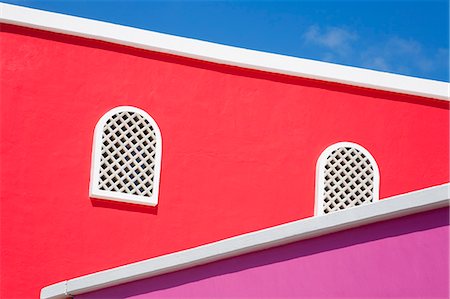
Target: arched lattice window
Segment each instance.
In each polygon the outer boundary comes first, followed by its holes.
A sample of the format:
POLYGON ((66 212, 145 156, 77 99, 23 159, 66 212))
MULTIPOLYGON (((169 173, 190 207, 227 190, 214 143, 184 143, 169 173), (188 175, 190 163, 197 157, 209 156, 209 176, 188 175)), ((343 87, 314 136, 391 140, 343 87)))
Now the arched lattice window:
POLYGON ((379 172, 378 167, 374 159, 369 152, 359 145, 351 142, 341 142, 329 146, 320 156, 317 163, 316 194, 316 202, 315 215, 321 215, 373 202, 378 201, 379 197, 379 172))
POLYGON ((95 128, 93 146, 93 152, 91 172, 90 193, 91 197, 155 206, 158 202, 158 195, 161 157, 161 136, 158 126, 151 116, 141 109, 128 106, 121 106, 108 111, 98 122, 95 128))

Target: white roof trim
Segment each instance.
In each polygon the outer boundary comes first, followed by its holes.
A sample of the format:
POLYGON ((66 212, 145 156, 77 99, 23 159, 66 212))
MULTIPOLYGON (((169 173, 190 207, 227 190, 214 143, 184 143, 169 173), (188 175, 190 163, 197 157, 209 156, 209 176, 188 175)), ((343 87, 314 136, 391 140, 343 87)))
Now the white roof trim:
POLYGON ((449 83, 394 74, 310 60, 222 45, 214 43, 180 37, 98 21, 7 4, 0 3, 0 21, 6 23, 99 40, 144 49, 187 57, 212 62, 258 70, 357 86, 426 97, 449 101, 449 83))
POLYGON ((450 183, 445 184, 391 197, 380 201, 320 216, 316 216, 241 235, 190 249, 149 259, 57 283, 46 287, 41 290, 41 299, 52 299, 65 298, 70 295, 77 295, 133 281, 151 277, 239 255, 314 237, 367 224, 443 207, 449 206, 450 192, 450 183))

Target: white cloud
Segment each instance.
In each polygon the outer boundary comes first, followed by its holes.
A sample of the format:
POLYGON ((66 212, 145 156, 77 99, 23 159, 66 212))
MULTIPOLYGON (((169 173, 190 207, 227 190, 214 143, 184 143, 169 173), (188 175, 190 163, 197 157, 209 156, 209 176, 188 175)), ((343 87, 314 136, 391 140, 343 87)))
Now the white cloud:
POLYGON ((369 67, 369 65, 372 66, 373 68, 380 69, 389 69, 389 67, 387 63, 383 57, 373 57, 368 64, 369 67))
POLYGON ((416 40, 403 38, 398 36, 385 36, 378 40, 371 40, 369 36, 365 36, 355 31, 350 30, 343 27, 322 27, 315 25, 307 28, 306 32, 302 35, 302 43, 303 49, 307 52, 314 53, 314 56, 323 60, 337 63, 353 65, 385 71, 406 74, 418 73, 425 74, 448 67, 448 49, 429 50, 416 40))
POLYGON ((327 27, 326 29, 322 29, 318 26, 310 26, 303 36, 305 43, 321 46, 338 53, 341 55, 345 55, 350 49, 351 51, 352 42, 356 41, 358 37, 355 33, 350 31, 343 28, 335 27, 327 27))
POLYGON ((401 38, 394 36, 381 41, 366 48, 361 49, 359 58, 362 65, 369 67, 387 71, 395 72, 410 73, 413 68, 421 72, 429 72, 438 67, 442 60, 435 60, 436 53, 427 54, 423 46, 415 40, 401 38), (383 66, 377 63, 381 58, 385 62, 383 66))

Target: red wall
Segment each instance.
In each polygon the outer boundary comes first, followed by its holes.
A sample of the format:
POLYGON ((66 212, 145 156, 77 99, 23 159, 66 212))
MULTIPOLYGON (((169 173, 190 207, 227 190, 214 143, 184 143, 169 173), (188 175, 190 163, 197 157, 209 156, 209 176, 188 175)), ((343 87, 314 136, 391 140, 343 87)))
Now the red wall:
POLYGON ((93 41, 4 25, 1 34, 1 275, 1 298, 35 298, 43 286, 66 279, 203 244, 236 235, 307 217, 313 215, 315 164, 321 152, 330 144, 341 141, 356 142, 368 149, 377 161, 381 175, 380 198, 448 182, 449 114, 447 103, 416 97, 363 89, 224 66, 93 41), (159 124, 163 140, 162 169, 158 208, 143 207, 90 199, 88 193, 92 140, 95 123, 107 110, 120 105, 132 105, 146 110, 159 124))

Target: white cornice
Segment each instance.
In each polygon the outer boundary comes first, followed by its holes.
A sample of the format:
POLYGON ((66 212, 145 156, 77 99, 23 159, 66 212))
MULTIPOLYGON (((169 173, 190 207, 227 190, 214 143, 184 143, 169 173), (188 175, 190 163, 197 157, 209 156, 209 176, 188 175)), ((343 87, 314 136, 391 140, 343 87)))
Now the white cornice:
POLYGON ((262 52, 180 37, 93 20, 17 6, 8 4, 0 3, 1 14, 0 21, 6 23, 109 42, 144 49, 187 57, 217 63, 270 72, 351 85, 355 86, 432 98, 449 101, 449 83, 400 75, 304 59, 262 52))
POLYGON ((41 289, 41 299, 57 299, 81 294, 125 283, 155 276, 239 255, 294 242, 335 232, 363 225, 434 209, 449 206, 450 192, 450 183, 440 185, 388 198, 372 203, 320 216, 316 216, 241 235, 194 248, 173 253, 76 278, 51 285, 41 289))

